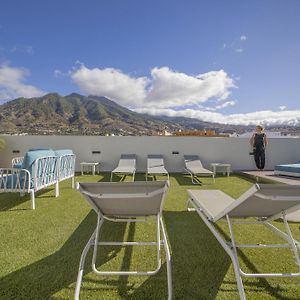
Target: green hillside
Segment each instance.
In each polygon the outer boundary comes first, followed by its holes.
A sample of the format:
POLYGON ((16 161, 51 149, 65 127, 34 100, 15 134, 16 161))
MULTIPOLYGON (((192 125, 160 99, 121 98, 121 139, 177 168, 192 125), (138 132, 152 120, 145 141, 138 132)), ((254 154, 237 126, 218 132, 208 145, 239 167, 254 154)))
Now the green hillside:
POLYGON ((23 133, 34 134, 72 134, 101 135, 109 134, 136 135, 152 135, 164 130, 168 130, 172 131, 182 129, 183 127, 172 122, 161 120, 145 115, 136 113, 104 97, 90 96, 84 96, 74 93, 67 96, 61 96, 55 93, 51 93, 42 97, 26 99, 22 98, 15 99, 0 106, 0 133, 13 134, 19 134, 23 133))

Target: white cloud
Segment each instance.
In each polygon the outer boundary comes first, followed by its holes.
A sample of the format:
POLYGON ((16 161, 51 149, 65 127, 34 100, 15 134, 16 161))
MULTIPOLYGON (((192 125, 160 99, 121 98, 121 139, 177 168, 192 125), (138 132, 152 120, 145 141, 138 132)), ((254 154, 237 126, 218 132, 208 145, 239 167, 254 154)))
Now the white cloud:
POLYGON ((223 70, 217 71, 213 71, 193 76, 173 71, 166 67, 156 68, 151 70, 151 84, 146 99, 147 105, 154 105, 157 107, 172 107, 195 104, 203 103, 212 98, 216 98, 221 101, 226 99, 230 94, 232 88, 235 87, 234 82, 223 70))
POLYGON ((29 76, 29 71, 25 69, 21 68, 11 67, 7 65, 0 65, 0 101, 5 101, 11 99, 19 97, 35 97, 40 96, 45 94, 45 92, 33 86, 24 83, 25 79, 29 76))
POLYGON ((240 37, 236 37, 232 42, 228 43, 223 43, 223 45, 222 49, 225 50, 225 49, 233 51, 237 53, 242 53, 244 51, 245 41, 248 39, 246 35, 241 35, 240 37))
POLYGON ((136 77, 128 75, 119 70, 111 68, 100 69, 98 68, 90 69, 82 64, 71 71, 71 77, 84 93, 108 97, 120 104, 132 109, 137 112, 155 115, 180 116, 195 118, 205 121, 218 123, 252 125, 258 124, 271 125, 289 124, 290 125, 300 125, 300 110, 294 111, 281 107, 279 111, 274 111, 270 110, 251 112, 243 114, 232 114, 226 115, 218 111, 230 106, 234 106, 236 102, 232 100, 228 100, 232 90, 235 86, 234 81, 224 70, 207 72, 207 73, 192 76, 187 74, 174 71, 166 67, 152 69, 149 77, 136 77), (206 107, 212 102, 217 103, 212 107, 206 107))
POLYGON ((14 53, 15 52, 27 53, 28 54, 33 55, 34 53, 33 47, 28 45, 17 45, 13 46, 10 50, 10 52, 14 53))
POLYGON ((244 51, 243 48, 236 48, 235 51, 237 53, 242 53, 244 51))
POLYGON ((62 76, 63 74, 63 72, 61 70, 57 69, 55 69, 53 73, 55 75, 53 76, 57 78, 62 76))
POLYGON ((165 108, 189 105, 203 103, 214 97, 220 101, 226 100, 231 93, 231 89, 235 87, 233 79, 229 77, 225 71, 213 71, 193 76, 171 70, 168 67, 156 68, 151 69, 151 77, 134 77, 126 74, 119 70, 111 68, 100 69, 98 68, 90 69, 82 65, 77 70, 73 71, 71 77, 84 93, 105 96, 112 99, 123 105, 133 108, 151 106, 165 108))
POLYGON ((221 104, 216 106, 217 111, 218 110, 226 107, 233 106, 236 104, 235 101, 229 101, 225 102, 221 104))
POLYGON ((199 105, 197 106, 199 110, 204 109, 202 110, 209 111, 215 111, 220 110, 227 107, 232 106, 233 106, 237 103, 235 101, 231 100, 232 101, 227 101, 225 102, 212 107, 210 107, 199 105))
POLYGON ((287 108, 287 106, 283 105, 278 107, 280 108, 278 109, 282 110, 286 110, 287 108))
POLYGON ((144 77, 135 78, 128 75, 119 70, 111 68, 99 69, 100 68, 89 69, 82 64, 78 69, 71 74, 72 78, 82 91, 88 94, 105 96, 113 100, 117 100, 120 104, 133 107, 141 104, 146 97, 146 87, 148 83, 148 79, 144 77))
POLYGON ((60 78, 64 77, 69 76, 73 73, 69 71, 67 72, 65 72, 59 69, 55 69, 53 72, 54 77, 56 78, 60 78))
POLYGON ((178 111, 171 109, 144 108, 135 109, 136 112, 147 113, 153 115, 180 116, 199 119, 204 121, 211 122, 221 123, 225 124, 246 125, 252 125, 261 124, 270 126, 273 125, 300 125, 300 110, 290 111, 260 111, 242 114, 235 114, 225 115, 221 113, 215 112, 187 109, 178 111))

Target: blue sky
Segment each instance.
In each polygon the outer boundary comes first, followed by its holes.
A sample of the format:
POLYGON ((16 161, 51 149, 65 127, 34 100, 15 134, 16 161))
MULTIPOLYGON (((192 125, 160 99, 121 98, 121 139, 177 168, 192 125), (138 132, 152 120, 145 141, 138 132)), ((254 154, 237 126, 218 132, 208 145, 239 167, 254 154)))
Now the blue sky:
POLYGON ((137 111, 155 114, 182 115, 196 117, 208 120, 233 123, 279 123, 300 124, 299 114, 300 24, 300 1, 265 1, 129 1, 124 0, 90 1, 28 1, 2 0, 0 14, 0 102, 21 96, 36 96, 48 92, 57 92, 64 95, 74 92, 85 94, 101 94, 137 111))

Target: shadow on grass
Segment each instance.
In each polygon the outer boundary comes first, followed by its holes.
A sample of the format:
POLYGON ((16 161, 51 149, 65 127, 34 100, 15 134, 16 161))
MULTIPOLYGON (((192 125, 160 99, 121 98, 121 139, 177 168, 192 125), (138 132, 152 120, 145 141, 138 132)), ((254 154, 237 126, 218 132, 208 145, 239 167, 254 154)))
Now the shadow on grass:
MULTIPOLYGON (((166 230, 168 234, 169 244, 171 249, 172 263, 173 293, 173 299, 215 299, 221 285, 231 263, 229 258, 204 224, 199 219, 198 215, 187 212, 175 212, 167 211, 163 213, 166 230)), ((140 286, 136 287, 129 283, 127 276, 121 276, 115 281, 109 281, 110 286, 115 286, 121 298, 133 300, 146 299, 167 299, 168 292, 167 287, 167 274, 166 265, 164 262, 158 274, 149 277, 145 277, 145 281, 140 286)), ((129 268, 131 257, 131 247, 128 247, 122 266, 125 270, 129 268)), ((134 229, 129 229, 128 239, 133 235, 134 229)), ((165 260, 164 255, 164 251, 162 251, 162 259, 165 260)), ((101 281, 101 283, 109 283, 106 281, 101 281)))
POLYGON ((132 175, 122 174, 123 175, 119 174, 115 174, 115 172, 112 177, 112 182, 124 182, 127 177, 131 177, 131 182, 132 180, 132 175))
MULTIPOLYGON (((15 207, 23 203, 28 202, 28 211, 29 210, 31 210, 31 204, 30 193, 25 193, 22 197, 19 192, 14 192, 16 193, 1 193, 0 196, 0 212, 11 210, 27 210, 27 209, 12 209, 15 207)), ((36 205, 37 207, 40 196, 42 199, 48 198, 55 198, 55 187, 53 184, 53 187, 46 188, 35 193, 35 197, 36 205), (43 195, 51 191, 52 195, 43 195)))
MULTIPOLYGON (((187 212, 177 212, 165 211, 164 217, 172 255, 173 290, 174 299, 215 299, 218 291, 230 264, 230 260, 202 222, 196 214, 187 212)), ((68 287, 76 282, 79 261, 81 253, 86 243, 95 227, 96 219, 94 212, 90 212, 60 249, 53 254, 5 276, 0 279, 0 299, 48 299, 57 292, 68 287)), ((119 295, 123 299, 167 299, 167 277, 166 266, 164 263, 158 274, 146 278, 142 284, 137 286, 128 280, 128 276, 110 277, 97 277, 101 280, 96 282, 105 284, 107 288, 117 290, 119 295)), ((116 241, 129 240, 134 240, 136 223, 129 223, 128 233, 125 238, 126 223, 104 223, 101 235, 101 240, 112 240, 116 241)), ((108 261, 119 255, 120 247, 102 247, 99 251, 97 266, 99 267, 108 261)), ((130 266, 132 257, 132 247, 125 247, 121 270, 128 270, 130 266)), ((84 276, 81 294, 84 299, 85 289, 88 294, 89 282, 94 280, 84 276)), ((91 272, 91 250, 86 259, 85 274, 91 272)), ((95 288, 94 292, 101 293, 101 289, 95 288)))
POLYGON ((172 174, 172 177, 174 177, 178 184, 178 185, 183 186, 193 186, 197 187, 206 185, 210 185, 214 184, 212 177, 198 176, 193 178, 195 182, 196 180, 197 184, 193 184, 191 178, 192 177, 188 174, 180 174, 176 173, 178 174, 172 174))
MULTIPOLYGON (((176 212, 166 211, 164 214, 164 220, 168 234, 169 244, 171 249, 172 263, 173 291, 173 299, 204 299, 211 300, 217 297, 218 292, 222 292, 223 297, 225 298, 228 291, 228 297, 232 297, 232 293, 236 293, 236 298, 238 298, 238 291, 236 281, 229 281, 224 279, 232 263, 229 257, 220 245, 207 227, 196 213, 186 212, 176 212), (233 285, 226 288, 221 287, 222 284, 233 285)), ((128 285, 128 293, 119 294, 125 299, 167 299, 167 280, 166 267, 164 263, 161 271, 155 276, 150 277, 138 288, 132 292, 132 288, 128 285)), ((264 278, 254 278, 244 280, 245 292, 263 291, 277 299, 296 300, 297 298, 282 296, 281 293, 287 290, 277 285, 273 286, 264 278)), ((259 272, 254 265, 242 251, 239 251, 239 256, 244 262, 248 269, 255 273, 259 272)), ((225 232, 220 229, 221 234, 228 238, 225 232)))
MULTIPOLYGON (((92 210, 85 218, 61 248, 56 252, 40 260, 0 278, 0 299, 49 299, 54 294, 62 289, 67 287, 76 281, 80 257, 83 249, 86 243, 93 231, 96 225, 96 218, 95 214, 92 210)), ((119 223, 112 226, 103 226, 102 232, 103 238, 110 240, 123 240, 124 233, 127 225, 119 223)), ((113 252, 105 246, 100 253, 99 250, 99 260, 103 263, 115 257, 120 249, 120 247, 115 247, 113 252)), ((85 272, 91 272, 91 250, 86 260, 85 272)))
MULTIPOLYGON (((252 278, 248 278, 242 277, 243 282, 245 290, 245 292, 262 290, 267 292, 270 295, 276 298, 276 299, 289 300, 296 300, 300 298, 296 298, 288 297, 280 295, 280 292, 283 292, 288 290, 276 285, 276 287, 275 287, 270 284, 267 279, 262 277, 252 278)), ((247 268, 252 273, 260 273, 261 271, 257 269, 255 265, 251 262, 242 250, 238 249, 238 253, 239 259, 243 261, 247 268)), ((215 227, 217 227, 219 232, 223 235, 226 240, 230 240, 229 236, 218 226, 215 227)), ((237 285, 236 281, 232 282, 226 281, 224 281, 224 283, 231 284, 235 284, 236 289, 237 289, 237 285)), ((221 290, 222 292, 226 291, 228 290, 222 289, 221 290)), ((227 289, 229 290, 227 291, 233 291, 231 290, 227 289)))
POLYGON ((201 220, 197 214, 185 211, 181 212, 166 211, 163 215, 165 224, 172 253, 172 265, 174 293, 175 299, 215 299, 219 289, 222 283, 230 265, 230 261, 223 249, 212 235, 209 230, 201 220))
MULTIPOLYGON (((176 173, 178 174, 172 174, 172 177, 177 181, 178 185, 183 186, 192 186, 196 187, 203 186, 213 186, 214 184, 213 180, 211 177, 205 176, 199 176, 195 179, 198 180, 199 184, 194 184, 192 183, 190 175, 186 174, 182 174, 176 173)), ((243 180, 252 184, 255 184, 255 180, 246 176, 242 175, 238 173, 233 173, 229 176, 219 176, 219 175, 215 177, 216 183, 217 183, 219 179, 226 180, 224 181, 228 180, 228 184, 232 184, 233 183, 229 181, 232 179, 243 179, 243 180)))

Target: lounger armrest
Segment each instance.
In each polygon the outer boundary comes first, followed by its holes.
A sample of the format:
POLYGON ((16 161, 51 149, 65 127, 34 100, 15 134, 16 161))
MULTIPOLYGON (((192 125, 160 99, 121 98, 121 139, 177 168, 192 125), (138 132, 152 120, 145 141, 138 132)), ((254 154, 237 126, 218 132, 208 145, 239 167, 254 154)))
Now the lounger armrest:
POLYGON ((29 192, 30 188, 31 179, 31 175, 29 171, 25 169, 13 168, 0 168, 0 190, 8 191, 12 191, 29 192))

